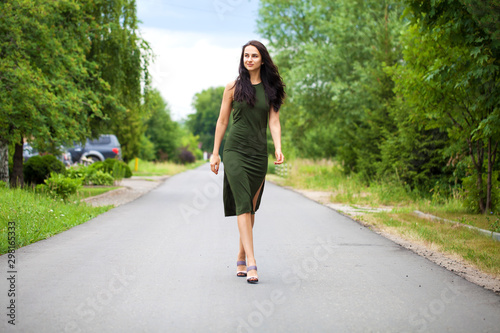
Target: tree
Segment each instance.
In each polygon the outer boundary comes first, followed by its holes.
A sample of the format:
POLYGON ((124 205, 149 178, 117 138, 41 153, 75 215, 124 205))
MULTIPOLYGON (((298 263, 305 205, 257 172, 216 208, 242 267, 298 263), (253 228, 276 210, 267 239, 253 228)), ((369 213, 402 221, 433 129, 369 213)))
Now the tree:
POLYGON ((344 162, 346 171, 361 171, 368 180, 374 175, 376 163, 380 161, 380 142, 384 140, 384 133, 394 131, 394 124, 388 116, 387 107, 394 96, 392 79, 384 72, 384 67, 392 65, 402 57, 397 40, 403 24, 399 19, 401 9, 395 1, 329 1, 269 0, 261 2, 259 28, 262 35, 268 40, 287 87, 288 98, 283 108, 284 145, 295 146, 301 156, 317 158, 336 157, 344 162))
POLYGON ((492 204, 491 199, 493 168, 495 164, 500 136, 500 94, 496 93, 500 87, 500 43, 498 31, 490 28, 489 23, 498 25, 500 14, 498 1, 482 1, 474 2, 466 0, 411 1, 407 0, 408 15, 413 24, 409 31, 407 47, 405 53, 406 66, 400 71, 407 87, 401 89, 408 100, 428 119, 432 126, 446 126, 450 137, 465 144, 466 150, 471 159, 477 179, 478 205, 482 213, 490 211, 492 204), (483 174, 486 163, 487 177, 486 191, 483 190, 483 174), (481 18, 478 13, 485 14, 481 18))
MULTIPOLYGON (((22 185, 22 152, 23 138, 28 137, 40 150, 56 150, 61 144, 75 140, 82 140, 89 135, 89 124, 92 119, 102 118, 100 97, 94 90, 106 91, 107 87, 100 77, 99 72, 94 70, 95 64, 87 60, 85 55, 90 48, 88 33, 91 28, 91 21, 78 2, 73 0, 45 1, 14 0, 0 3, 0 37, 0 106, 0 142, 2 146, 11 143, 15 144, 13 176, 13 186, 22 185)), ((4 159, 0 165, 5 165, 4 159)))
POLYGON ((85 10, 93 19, 93 27, 88 36, 91 42, 91 47, 86 55, 89 60, 95 63, 104 81, 109 85, 110 91, 101 97, 105 121, 96 118, 91 124, 92 136, 103 133, 112 133, 116 134, 122 146, 124 160, 128 161, 138 155, 141 137, 145 130, 144 122, 151 116, 146 113, 147 108, 143 107, 143 97, 149 88, 150 78, 148 67, 152 57, 152 53, 148 43, 139 35, 135 0, 118 0, 114 1, 102 0, 85 0, 85 10))
POLYGON ((175 160, 180 144, 180 134, 179 125, 171 119, 169 107, 156 89, 153 89, 147 93, 145 106, 147 109, 147 113, 152 115, 146 123, 146 128, 145 135, 154 145, 155 156, 156 160, 175 160))
MULTIPOLYGON (((198 135, 200 137, 201 149, 205 151, 212 152, 213 148, 215 131, 217 121, 220 109, 224 87, 212 87, 196 94, 193 98, 192 106, 197 111, 194 113, 189 115, 186 124, 188 128, 194 135, 198 135)), ((228 132, 229 128, 225 131, 228 132)))
POLYGON ((74 0, 40 1, 15 0, 0 3, 0 55, 2 59, 0 66, 0 139, 1 176, 4 180, 8 172, 5 168, 6 146, 14 142, 15 146, 13 176, 13 185, 22 184, 22 146, 24 138, 32 141, 35 147, 43 151, 56 152, 61 145, 77 141, 84 142, 86 138, 107 132, 116 133, 122 143, 124 160, 130 159, 138 150, 138 143, 144 130, 143 122, 147 116, 142 113, 142 83, 147 90, 149 82, 147 68, 150 55, 148 46, 138 35, 134 1, 74 0))

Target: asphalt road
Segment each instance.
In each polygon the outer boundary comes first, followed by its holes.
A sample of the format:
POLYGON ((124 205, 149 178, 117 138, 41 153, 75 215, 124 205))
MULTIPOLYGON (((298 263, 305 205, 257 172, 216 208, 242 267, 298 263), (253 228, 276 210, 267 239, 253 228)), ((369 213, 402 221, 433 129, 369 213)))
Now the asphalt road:
POLYGON ((208 165, 170 178, 157 188, 133 202, 114 209, 84 224, 46 240, 20 249, 16 252, 15 297, 15 327, 8 323, 8 291, 10 286, 6 255, 0 257, 0 266, 3 277, 0 282, 1 332, 500 332, 500 296, 475 285, 390 241, 332 210, 291 191, 266 183, 261 208, 256 214, 255 245, 260 282, 257 286, 235 276, 238 233, 235 218, 223 218, 221 176, 210 174, 208 165))

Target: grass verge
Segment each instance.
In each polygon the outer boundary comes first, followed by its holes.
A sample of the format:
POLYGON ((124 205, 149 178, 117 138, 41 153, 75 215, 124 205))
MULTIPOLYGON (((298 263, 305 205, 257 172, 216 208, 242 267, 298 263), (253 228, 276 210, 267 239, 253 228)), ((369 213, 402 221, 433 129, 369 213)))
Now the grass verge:
POLYGON ((346 176, 341 165, 330 160, 314 161, 298 159, 289 163, 287 176, 284 181, 284 185, 296 188, 331 192, 332 202, 373 206, 388 205, 392 205, 405 206, 415 201, 416 193, 409 193, 405 187, 398 184, 388 183, 373 183, 368 186, 355 175, 346 176))
POLYGON ((369 214, 363 216, 361 220, 383 231, 398 235, 410 241, 422 244, 429 248, 451 255, 457 255, 470 264, 482 271, 490 274, 496 277, 500 277, 500 243, 479 233, 480 232, 461 226, 444 222, 436 221, 432 221, 420 218, 410 213, 386 212, 369 214))
POLYGON ((135 171, 135 160, 129 161, 129 166, 131 169, 134 176, 153 176, 174 175, 185 171, 191 169, 195 168, 207 162, 204 161, 198 161, 194 163, 190 164, 183 165, 170 162, 154 162, 139 160, 138 165, 138 169, 139 170, 135 171))
POLYGON ((100 195, 113 190, 120 188, 119 186, 97 186, 99 187, 93 186, 87 186, 80 188, 77 193, 77 198, 81 200, 86 198, 95 196, 100 195))
POLYGON ((83 223, 109 210, 113 206, 97 207, 93 207, 84 203, 80 203, 79 198, 72 198, 66 202, 50 198, 42 194, 37 194, 30 190, 0 188, 0 254, 5 254, 8 250, 8 223, 13 222, 15 229, 15 247, 16 249, 50 237, 75 226, 83 223))
MULTIPOLYGON (((435 201, 422 197, 420 193, 412 192, 401 183, 384 183, 380 182, 372 183, 368 186, 355 175, 351 176, 344 175, 341 164, 326 160, 316 161, 298 159, 289 163, 287 177, 279 177, 271 174, 268 178, 282 185, 294 188, 330 192, 330 201, 350 205, 360 205, 373 207, 392 206, 393 212, 373 213, 364 214, 360 219, 380 229, 400 236, 409 241, 416 241, 428 247, 449 254, 457 255, 465 261, 483 271, 496 277, 500 277, 500 243, 476 231, 451 223, 436 221, 431 221, 417 217, 411 212, 418 210, 461 223, 472 225, 486 230, 497 231, 500 227, 500 218, 495 215, 490 216, 468 213, 464 207, 460 197, 446 198, 435 201)), ((269 172, 277 172, 270 165, 269 172)))

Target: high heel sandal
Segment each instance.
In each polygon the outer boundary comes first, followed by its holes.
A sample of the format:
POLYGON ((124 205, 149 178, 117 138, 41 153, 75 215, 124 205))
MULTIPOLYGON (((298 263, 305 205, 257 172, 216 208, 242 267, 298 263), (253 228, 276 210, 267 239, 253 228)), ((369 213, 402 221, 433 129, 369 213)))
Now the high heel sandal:
MULTIPOLYGON (((259 283, 258 282, 258 277, 256 276, 247 276, 247 282, 253 284, 259 283)), ((247 269, 247 275, 250 270, 256 270, 257 272, 257 266, 248 266, 247 269)))
MULTIPOLYGON (((246 277, 247 275, 247 271, 237 271, 237 276, 240 277, 246 277)), ((237 266, 244 265, 246 266, 246 261, 237 261, 237 266)))

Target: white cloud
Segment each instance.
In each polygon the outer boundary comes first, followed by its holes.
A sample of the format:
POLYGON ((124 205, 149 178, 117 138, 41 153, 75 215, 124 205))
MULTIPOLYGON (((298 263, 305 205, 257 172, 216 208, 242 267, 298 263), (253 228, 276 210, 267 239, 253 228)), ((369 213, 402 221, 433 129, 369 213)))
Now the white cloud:
POLYGON ((220 36, 195 32, 174 31, 152 28, 142 28, 142 37, 149 42, 156 56, 155 63, 151 65, 150 70, 153 77, 152 85, 159 90, 164 99, 168 102, 172 112, 173 120, 181 120, 194 111, 191 106, 192 99, 196 93, 210 87, 223 86, 235 79, 238 74, 238 69, 241 47, 248 40, 240 36, 220 36), (235 45, 229 48, 225 45, 235 45))

